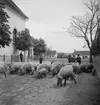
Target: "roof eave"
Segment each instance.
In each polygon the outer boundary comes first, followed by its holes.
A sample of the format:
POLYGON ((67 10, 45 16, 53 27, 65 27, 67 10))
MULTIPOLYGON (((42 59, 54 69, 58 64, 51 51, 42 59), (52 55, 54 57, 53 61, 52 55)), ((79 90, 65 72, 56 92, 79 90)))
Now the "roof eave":
POLYGON ((23 19, 24 17, 26 21, 30 19, 19 9, 19 7, 11 0, 6 0, 9 4, 17 10, 17 12, 19 12, 23 17, 23 19))

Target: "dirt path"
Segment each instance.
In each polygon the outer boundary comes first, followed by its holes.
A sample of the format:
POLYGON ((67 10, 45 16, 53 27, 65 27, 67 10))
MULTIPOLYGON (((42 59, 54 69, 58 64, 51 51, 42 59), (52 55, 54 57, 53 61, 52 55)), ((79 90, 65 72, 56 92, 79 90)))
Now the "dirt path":
POLYGON ((2 78, 0 78, 0 105, 100 105, 97 103, 100 103, 100 99, 97 97, 100 97, 100 94, 98 90, 100 88, 100 84, 98 84, 98 79, 97 81, 96 77, 91 76, 91 74, 83 74, 79 76, 78 75, 77 80, 78 84, 77 85, 72 81, 71 83, 69 80, 66 87, 58 87, 54 84, 56 84, 56 80, 49 77, 48 78, 40 79, 35 79, 31 76, 18 76, 14 75, 10 76, 6 79, 2 76, 2 78))
POLYGON ((77 80, 78 84, 73 86, 73 84, 69 85, 68 91, 67 89, 64 95, 64 99, 65 99, 62 103, 61 105, 100 105, 100 83, 99 79, 98 81, 96 77, 91 75, 92 74, 83 74, 80 76, 78 76, 77 80))

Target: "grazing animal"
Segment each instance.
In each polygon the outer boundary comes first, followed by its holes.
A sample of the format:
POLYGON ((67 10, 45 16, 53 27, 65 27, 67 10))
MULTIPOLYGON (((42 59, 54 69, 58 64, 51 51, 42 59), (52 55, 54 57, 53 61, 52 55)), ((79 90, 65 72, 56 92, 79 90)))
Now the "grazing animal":
POLYGON ((2 65, 0 65, 0 73, 3 73, 6 79, 7 75, 6 77, 6 71, 4 66, 2 65))
POLYGON ((5 70, 9 70, 9 63, 5 62, 1 62, 0 65, 3 65, 5 69, 5 70))
POLYGON ((36 72, 38 64, 30 63, 31 65, 31 70, 33 70, 29 73, 32 75, 36 72))
POLYGON ((45 68, 40 69, 39 72, 38 70, 36 75, 38 79, 39 78, 47 77, 47 69, 45 68))
POLYGON ((77 83, 75 79, 75 74, 73 73, 73 69, 72 65, 67 65, 63 67, 62 67, 59 72, 56 76, 57 80, 57 85, 63 86, 63 85, 66 86, 66 79, 67 81, 70 77, 73 81, 74 79, 75 85, 77 83), (64 84, 62 85, 62 81, 64 78, 64 84))
POLYGON ((51 71, 52 73, 52 77, 53 77, 59 73, 57 72, 61 71, 59 70, 65 65, 60 62, 54 62, 52 65, 51 71))
POLYGON ((94 68, 93 64, 92 63, 88 63, 85 69, 86 74, 87 73, 91 73, 93 68, 94 68))
POLYGON ((76 74, 81 74, 79 73, 80 71, 79 72, 80 68, 79 63, 70 63, 67 65, 72 65, 73 69, 73 72, 76 74))
POLYGON ((46 64, 48 69, 48 73, 50 73, 51 72, 52 64, 47 64, 49 63, 46 64))
POLYGON ((15 74, 19 73, 19 71, 21 67, 23 64, 22 62, 18 62, 14 63, 11 67, 11 69, 9 73, 11 74, 15 74))
POLYGON ((47 68, 46 69, 49 73, 50 69, 50 68, 47 64, 43 63, 41 65, 40 63, 37 67, 37 71, 38 71, 43 68, 47 68))
POLYGON ((19 71, 20 71, 20 75, 24 75, 26 72, 26 74, 30 74, 32 71, 32 67, 30 63, 31 62, 25 62, 21 67, 19 71))
POLYGON ((86 63, 82 63, 81 65, 80 63, 80 71, 79 69, 80 73, 85 72, 86 72, 87 63, 86 65, 86 63))
POLYGON ((8 67, 9 72, 11 70, 11 66, 15 63, 7 63, 8 67))

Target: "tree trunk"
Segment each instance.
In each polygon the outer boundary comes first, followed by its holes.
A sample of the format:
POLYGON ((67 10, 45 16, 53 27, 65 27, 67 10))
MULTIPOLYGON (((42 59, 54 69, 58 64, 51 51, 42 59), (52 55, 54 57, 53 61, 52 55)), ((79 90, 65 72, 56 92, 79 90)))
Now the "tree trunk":
POLYGON ((90 48, 90 55, 89 62, 92 63, 93 62, 92 59, 92 53, 90 48))

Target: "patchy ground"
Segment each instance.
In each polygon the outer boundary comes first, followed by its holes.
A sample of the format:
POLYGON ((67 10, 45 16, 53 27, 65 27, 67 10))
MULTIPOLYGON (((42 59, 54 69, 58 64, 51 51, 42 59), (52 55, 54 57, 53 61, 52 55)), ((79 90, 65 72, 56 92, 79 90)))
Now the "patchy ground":
POLYGON ((57 87, 56 84, 56 79, 53 78, 53 80, 49 75, 48 78, 40 79, 36 79, 32 77, 34 76, 23 76, 9 75, 7 79, 5 79, 1 74, 0 77, 0 105, 99 105, 100 103, 100 92, 99 90, 100 86, 100 82, 95 78, 97 77, 90 75, 92 74, 85 74, 84 72, 84 74, 77 76, 77 80, 78 84, 74 84, 74 82, 72 81, 68 81, 66 87, 57 87))

